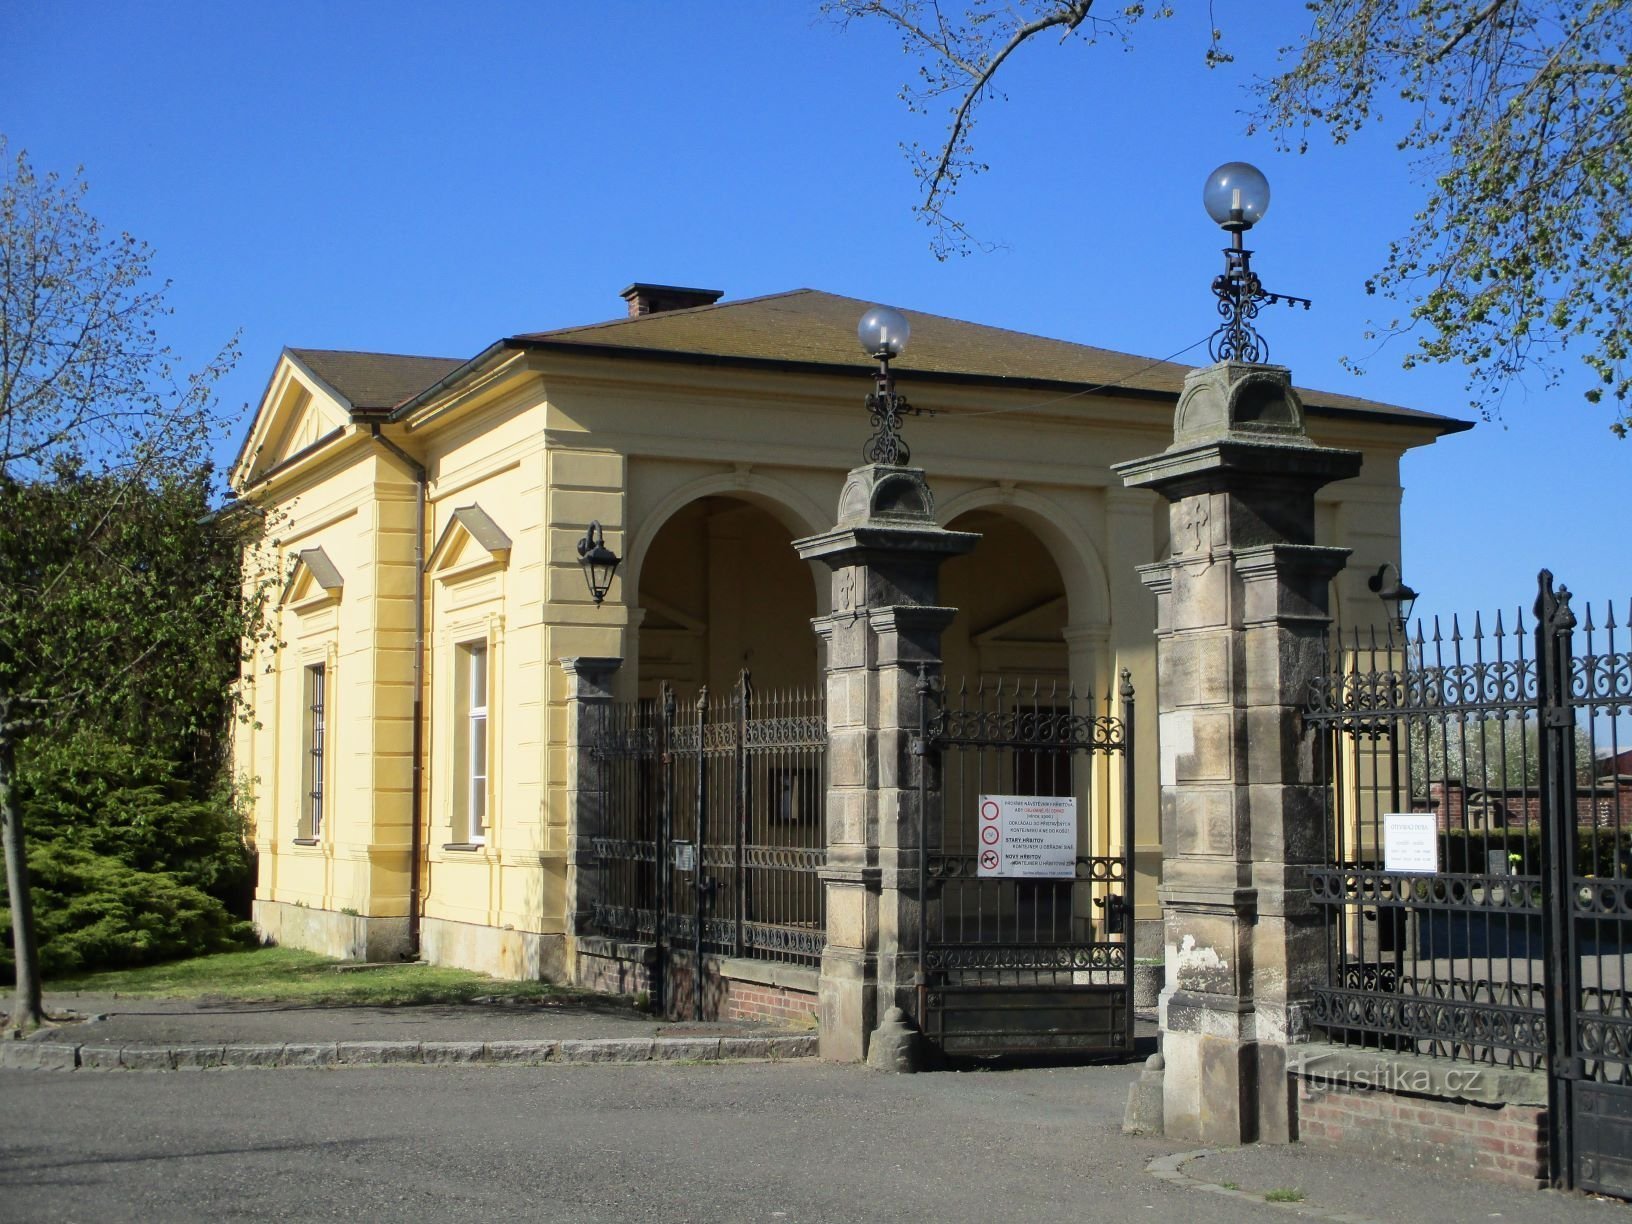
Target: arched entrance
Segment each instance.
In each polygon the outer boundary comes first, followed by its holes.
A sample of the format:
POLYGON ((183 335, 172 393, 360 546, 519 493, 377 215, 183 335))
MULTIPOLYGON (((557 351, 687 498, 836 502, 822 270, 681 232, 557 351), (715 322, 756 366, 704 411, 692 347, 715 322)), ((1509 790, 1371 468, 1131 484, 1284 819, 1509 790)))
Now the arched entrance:
POLYGON ((665 521, 644 553, 637 580, 639 695, 651 698, 664 680, 684 694, 706 684, 714 694, 728 691, 743 668, 751 670, 755 686, 762 690, 815 689, 819 682, 819 644, 810 622, 819 612, 814 573, 792 548, 793 533, 771 513, 750 501, 723 495, 708 495, 685 504, 665 521))
POLYGON ((954 530, 978 532, 982 538, 972 553, 949 560, 942 569, 941 602, 959 610, 956 618, 943 636, 944 673, 949 679, 977 681, 981 677, 1020 677, 1067 686, 1072 678, 1065 631, 1071 619, 1068 598, 1060 570, 1042 541, 1019 520, 994 509, 978 509, 961 515, 948 525, 954 530))

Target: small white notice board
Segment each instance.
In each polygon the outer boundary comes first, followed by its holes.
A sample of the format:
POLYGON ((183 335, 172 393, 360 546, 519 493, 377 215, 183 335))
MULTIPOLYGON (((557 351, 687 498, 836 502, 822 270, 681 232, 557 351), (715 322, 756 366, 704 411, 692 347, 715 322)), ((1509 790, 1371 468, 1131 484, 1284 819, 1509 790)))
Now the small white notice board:
POLYGON ((978 802, 978 877, 988 878, 1074 879, 1076 874, 1077 823, 1076 798, 999 795, 981 795, 978 802))
POLYGON ((1392 813, 1383 815, 1383 871, 1416 874, 1433 874, 1439 871, 1437 819, 1433 814, 1405 813, 1392 813))

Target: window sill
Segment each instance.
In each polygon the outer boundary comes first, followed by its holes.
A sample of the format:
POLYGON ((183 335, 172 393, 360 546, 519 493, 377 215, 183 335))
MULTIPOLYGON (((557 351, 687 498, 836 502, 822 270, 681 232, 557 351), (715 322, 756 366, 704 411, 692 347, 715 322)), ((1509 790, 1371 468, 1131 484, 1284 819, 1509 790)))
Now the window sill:
POLYGON ((304 838, 298 837, 293 839, 293 844, 298 846, 309 847, 314 847, 320 845, 320 839, 316 838, 304 838))
POLYGON ((468 853, 484 852, 487 848, 485 843, 456 842, 458 843, 446 843, 441 847, 445 851, 468 853))

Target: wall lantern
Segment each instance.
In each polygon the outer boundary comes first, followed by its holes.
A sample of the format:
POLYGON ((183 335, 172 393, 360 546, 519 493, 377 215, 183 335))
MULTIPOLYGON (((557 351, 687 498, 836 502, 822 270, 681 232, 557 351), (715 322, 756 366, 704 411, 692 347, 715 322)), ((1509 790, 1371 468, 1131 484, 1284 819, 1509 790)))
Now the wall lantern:
POLYGON ((622 559, 605 545, 603 529, 599 521, 592 521, 583 537, 578 541, 577 550, 589 590, 596 605, 601 605, 609 590, 613 577, 622 559))
POLYGON ((910 450, 900 435, 901 417, 908 412, 918 413, 895 389, 889 362, 903 352, 910 337, 911 329, 909 322, 901 312, 886 306, 873 306, 861 317, 857 333, 863 349, 879 362, 874 391, 867 396, 866 405, 874 432, 863 449, 863 459, 869 463, 904 466, 910 462, 910 450))
POLYGON ((1399 567, 1386 561, 1368 581, 1368 587, 1391 609, 1391 628, 1405 635, 1407 622, 1419 593, 1404 583, 1399 567))
POLYGON ((1215 169, 1204 184, 1203 205, 1213 221, 1232 236, 1231 246, 1224 249, 1226 271, 1213 280, 1212 289, 1218 299, 1217 310, 1224 320, 1208 341, 1212 360, 1260 363, 1269 361, 1269 346, 1253 325, 1262 305, 1284 302, 1290 307, 1300 305, 1307 310, 1312 304, 1309 299, 1266 291, 1250 266, 1251 250, 1244 248, 1242 235, 1262 219, 1269 205, 1270 189, 1263 172, 1245 162, 1229 162, 1215 169))

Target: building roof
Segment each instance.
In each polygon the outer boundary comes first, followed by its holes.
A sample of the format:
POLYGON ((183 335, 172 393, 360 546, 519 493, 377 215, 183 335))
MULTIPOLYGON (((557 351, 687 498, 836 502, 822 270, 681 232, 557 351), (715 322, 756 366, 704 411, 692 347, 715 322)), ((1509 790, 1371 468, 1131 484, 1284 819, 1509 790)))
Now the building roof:
POLYGON ((465 359, 334 350, 289 348, 288 354, 340 396, 355 410, 365 411, 390 409, 433 384, 464 363, 465 359))
MULTIPOLYGON (((510 341, 525 347, 591 349, 722 362, 855 368, 869 365, 856 337, 857 320, 874 303, 810 289, 520 335, 510 341)), ((1176 397, 1191 366, 907 310, 913 333, 905 353, 891 364, 902 375, 920 374, 1026 385, 1049 384, 1176 397)), ((1470 422, 1355 397, 1299 387, 1299 392, 1310 409, 1414 420, 1448 433, 1472 427, 1470 422)))

